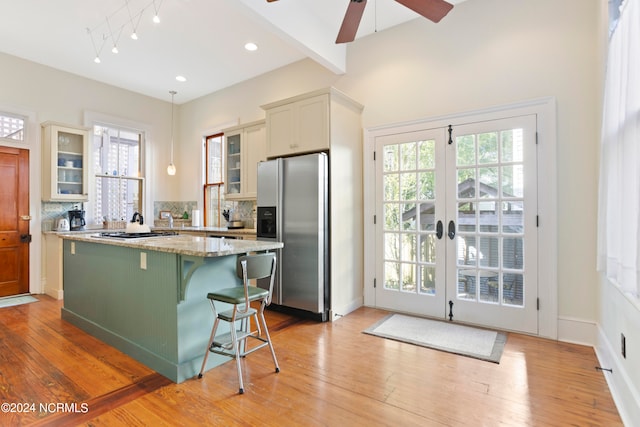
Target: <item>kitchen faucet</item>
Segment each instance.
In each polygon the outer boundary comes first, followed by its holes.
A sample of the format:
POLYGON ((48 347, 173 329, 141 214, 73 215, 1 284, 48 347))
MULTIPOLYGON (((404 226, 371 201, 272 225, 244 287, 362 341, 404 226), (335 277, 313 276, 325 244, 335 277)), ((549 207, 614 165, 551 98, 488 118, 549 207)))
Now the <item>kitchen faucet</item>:
POLYGON ((174 222, 173 220, 173 216, 171 215, 169 215, 168 218, 169 228, 173 228, 174 222))

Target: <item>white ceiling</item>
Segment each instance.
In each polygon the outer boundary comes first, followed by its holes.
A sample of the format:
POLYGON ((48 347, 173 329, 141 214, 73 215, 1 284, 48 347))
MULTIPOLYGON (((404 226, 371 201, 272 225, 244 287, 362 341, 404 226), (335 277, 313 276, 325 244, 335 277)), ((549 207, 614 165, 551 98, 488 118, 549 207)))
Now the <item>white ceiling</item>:
MULTIPOLYGON (((0 27, 0 51, 48 66, 156 98, 170 101, 169 90, 176 90, 175 103, 181 104, 307 57, 340 74, 346 71, 346 46, 334 43, 349 0, 281 0, 271 3, 263 0, 69 0, 0 0, 3 17, 0 27), (248 52, 242 47, 250 40, 260 46, 256 52, 248 52), (155 7, 161 20, 159 24, 152 23, 155 7), (135 25, 139 40, 131 40, 130 35, 135 25), (181 84, 174 79, 178 75, 184 75, 188 80, 181 84), (119 54, 110 52, 116 40, 119 54), (97 52, 102 61, 99 65, 94 62, 97 52)), ((416 18, 424 20, 426 25, 442 25, 446 17, 438 24, 434 24, 392 0, 369 0, 357 36, 360 38, 416 18)), ((454 5, 465 0, 447 0, 454 5)))

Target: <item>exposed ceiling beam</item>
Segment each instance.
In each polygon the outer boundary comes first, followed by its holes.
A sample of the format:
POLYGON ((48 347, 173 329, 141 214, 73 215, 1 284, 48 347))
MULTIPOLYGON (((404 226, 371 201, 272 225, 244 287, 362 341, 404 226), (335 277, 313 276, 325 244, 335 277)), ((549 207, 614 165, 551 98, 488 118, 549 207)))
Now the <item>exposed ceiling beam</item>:
POLYGON ((264 0, 238 0, 256 21, 298 49, 303 53, 330 70, 337 74, 344 74, 346 70, 346 45, 338 45, 334 43, 336 29, 326 24, 309 13, 309 9, 304 7, 297 2, 273 2, 269 3, 264 0))

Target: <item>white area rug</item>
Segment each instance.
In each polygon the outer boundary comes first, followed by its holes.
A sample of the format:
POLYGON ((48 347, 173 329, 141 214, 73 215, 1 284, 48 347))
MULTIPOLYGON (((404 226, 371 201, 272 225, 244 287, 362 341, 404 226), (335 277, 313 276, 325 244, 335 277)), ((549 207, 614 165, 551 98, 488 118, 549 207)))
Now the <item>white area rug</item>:
POLYGON ((22 295, 20 296, 8 297, 4 298, 0 298, 0 308, 8 307, 13 306, 30 303, 39 301, 37 299, 29 295, 22 295))
POLYGON ((444 321, 433 320, 398 314, 391 314, 362 332, 381 337, 409 343, 439 350, 492 362, 499 363, 506 341, 506 334, 494 331, 475 328, 444 321))

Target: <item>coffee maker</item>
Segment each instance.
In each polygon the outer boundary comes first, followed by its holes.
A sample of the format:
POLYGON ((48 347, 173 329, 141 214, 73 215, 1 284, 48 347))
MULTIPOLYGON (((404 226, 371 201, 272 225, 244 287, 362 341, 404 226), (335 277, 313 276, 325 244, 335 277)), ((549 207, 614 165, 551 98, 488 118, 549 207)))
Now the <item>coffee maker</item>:
POLYGON ((76 209, 68 211, 69 223, 71 231, 80 231, 85 230, 85 226, 86 224, 84 216, 85 216, 85 211, 80 209, 76 208, 76 209))

